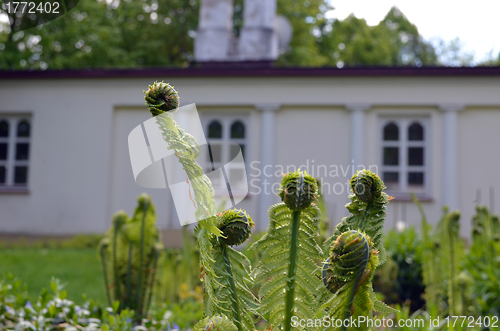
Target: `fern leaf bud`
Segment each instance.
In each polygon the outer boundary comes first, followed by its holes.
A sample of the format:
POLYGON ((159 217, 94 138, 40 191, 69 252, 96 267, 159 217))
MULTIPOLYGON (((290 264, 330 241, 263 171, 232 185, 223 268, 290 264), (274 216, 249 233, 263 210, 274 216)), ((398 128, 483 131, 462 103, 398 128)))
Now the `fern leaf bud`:
POLYGON ((144 91, 145 95, 145 102, 153 116, 156 116, 163 113, 177 109, 179 106, 179 99, 178 92, 173 88, 175 87, 163 82, 156 82, 152 85, 149 85, 148 91, 144 91))
POLYGON ((350 182, 350 185, 354 194, 362 201, 366 203, 372 202, 374 198, 378 198, 384 189, 386 188, 383 182, 378 175, 366 169, 357 172, 352 178, 350 182))
POLYGON ((221 241, 230 246, 236 245, 240 245, 248 239, 251 233, 251 229, 254 227, 254 223, 249 215, 245 211, 241 210, 232 209, 224 212, 218 215, 217 222, 217 227, 222 231, 223 235, 220 239, 221 241))
POLYGON ((305 172, 302 172, 298 171, 289 173, 284 175, 281 182, 281 186, 278 194, 287 207, 294 211, 302 210, 308 207, 317 200, 319 195, 318 190, 318 185, 316 180, 305 172))
POLYGON ((365 234, 356 230, 351 230, 343 233, 338 237, 332 246, 330 255, 323 265, 322 274, 323 283, 331 293, 335 293, 348 282, 352 281, 361 274, 364 274, 368 265, 370 259, 374 259, 373 264, 375 265, 378 263, 377 250, 373 248, 373 244, 370 238, 365 234))

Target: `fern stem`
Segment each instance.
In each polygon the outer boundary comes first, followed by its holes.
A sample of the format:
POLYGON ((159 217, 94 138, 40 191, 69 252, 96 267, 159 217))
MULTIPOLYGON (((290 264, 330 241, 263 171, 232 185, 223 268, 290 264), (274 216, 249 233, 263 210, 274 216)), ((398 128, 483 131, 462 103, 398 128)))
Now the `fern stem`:
POLYGON ((291 325, 291 319, 293 315, 294 304, 295 286, 296 259, 297 257, 297 247, 299 228, 300 215, 301 211, 292 211, 292 225, 291 242, 289 263, 288 270, 287 282, 286 286, 285 317, 285 331, 290 331, 292 326, 291 325))
MULTIPOLYGON (((285 331, 290 331, 292 327, 291 325, 291 321, 293 314, 294 305, 295 287, 296 257, 297 259, 297 247, 299 230, 299 226, 301 209, 292 211, 292 221, 291 225, 292 229, 290 247, 290 253, 288 271, 286 288, 285 307, 285 331)), ((305 174, 301 173, 299 181, 298 191, 297 206, 301 205, 302 196, 304 184, 304 175, 305 174)))
POLYGON ((118 232, 120 226, 120 222, 115 222, 114 226, 115 226, 114 232, 113 243, 113 270, 114 276, 115 296, 114 300, 118 300, 121 302, 121 285, 119 280, 119 276, 116 253, 116 249, 118 232))
POLYGON ((141 297, 144 268, 144 243, 145 227, 145 223, 147 212, 148 206, 147 202, 143 206, 143 213, 141 227, 140 247, 139 258, 139 270, 138 289, 136 295, 136 299, 137 319, 140 320, 142 316, 141 316, 143 312, 143 308, 141 304, 141 297))
MULTIPOLYGON (((355 296, 359 287, 363 277, 367 269, 368 264, 370 255, 370 247, 368 242, 365 237, 362 237, 363 249, 363 256, 362 256, 364 263, 362 267, 359 271, 354 282, 349 290, 347 303, 344 307, 344 312, 342 320, 344 321, 348 319, 351 315, 351 310, 354 303, 355 296)), ((342 331, 346 331, 348 327, 349 323, 342 323, 343 325, 341 329, 342 331)))
POLYGON ((221 242, 221 247, 225 264, 227 275, 228 273, 228 280, 230 285, 231 293, 231 300, 233 308, 233 313, 234 321, 237 327, 238 327, 238 331, 242 331, 242 326, 240 313, 240 309, 234 281, 232 272, 231 265, 228 254, 228 246, 224 243, 221 242))
POLYGON ((112 306, 111 297, 109 291, 110 291, 109 287, 107 271, 106 267, 105 256, 106 247, 103 245, 100 250, 101 261, 103 270, 104 281, 105 283, 106 294, 109 306, 112 306))
POLYGON ((126 283, 126 294, 124 307, 130 307, 130 301, 129 303, 130 298, 131 286, 131 269, 132 249, 132 245, 130 242, 129 246, 128 259, 127 264, 126 283))
POLYGON ((369 202, 362 217, 362 220, 360 222, 359 227, 358 229, 362 231, 363 229, 364 223, 366 219, 371 206, 372 206, 372 202, 369 202))
POLYGON ((151 278, 149 283, 150 289, 147 302, 146 311, 146 312, 150 310, 149 309, 151 303, 153 292, 155 279, 157 270, 157 266, 159 257, 159 252, 156 248, 155 250, 155 254, 154 261, 153 270, 151 274, 151 278))

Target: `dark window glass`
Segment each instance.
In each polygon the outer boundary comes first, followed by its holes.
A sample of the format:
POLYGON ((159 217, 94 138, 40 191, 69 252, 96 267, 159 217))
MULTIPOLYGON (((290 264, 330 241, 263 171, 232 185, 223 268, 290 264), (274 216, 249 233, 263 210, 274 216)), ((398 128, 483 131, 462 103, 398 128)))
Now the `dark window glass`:
POLYGON ((399 173, 397 172, 384 172, 383 175, 383 181, 386 183, 398 183, 399 181, 399 173))
POLYGON ((16 146, 16 160, 28 160, 29 156, 29 144, 27 143, 17 143, 16 146))
POLYGON ((393 123, 388 123, 384 128, 384 133, 383 131, 384 139, 384 140, 389 141, 395 141, 399 140, 399 129, 397 125, 393 123))
POLYGON ((399 148, 397 147, 384 147, 384 153, 383 157, 384 161, 384 165, 398 165, 399 163, 399 148))
POLYGON ((9 135, 9 125, 7 121, 3 120, 1 121, 0 122, 0 137, 8 137, 9 135))
POLYGON ((244 157, 244 146, 243 144, 241 145, 231 145, 230 148, 230 160, 234 159, 238 154, 240 149, 241 149, 242 156, 244 157))
POLYGON ((423 147, 411 147, 409 148, 408 149, 408 165, 422 165, 424 164, 424 160, 423 151, 424 151, 423 147))
POLYGON ((423 185, 424 181, 424 173, 422 172, 409 172, 408 175, 408 184, 411 185, 423 185))
POLYGON ((208 138, 222 138, 222 125, 217 121, 213 121, 209 124, 208 131, 208 138))
POLYGON ((0 166, 0 184, 5 184, 6 180, 6 167, 4 166, 0 166))
POLYGON ((243 123, 239 121, 237 121, 233 123, 231 127, 231 138, 239 139, 240 138, 245 138, 245 127, 243 123))
POLYGON ((420 124, 416 123, 413 123, 413 124, 409 126, 408 132, 408 136, 410 141, 422 141, 424 138, 424 132, 423 128, 420 124))
POLYGON ((19 123, 17 127, 17 137, 29 137, 30 135, 30 124, 26 121, 24 120, 20 122, 19 123))
POLYGON ((14 172, 14 183, 17 184, 26 184, 27 182, 27 177, 28 167, 26 166, 16 166, 14 172))
POLYGON ((7 159, 8 151, 8 144, 6 143, 0 143, 0 160, 5 160, 7 159))

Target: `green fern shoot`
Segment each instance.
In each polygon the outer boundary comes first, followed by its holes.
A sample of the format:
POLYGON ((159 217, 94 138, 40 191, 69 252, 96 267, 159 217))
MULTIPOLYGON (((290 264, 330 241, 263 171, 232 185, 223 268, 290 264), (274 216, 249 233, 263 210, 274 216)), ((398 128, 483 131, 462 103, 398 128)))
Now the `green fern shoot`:
POLYGON ((138 205, 134 212, 134 216, 130 219, 124 211, 117 212, 113 217, 113 225, 107 232, 100 244, 99 249, 102 261, 108 300, 110 305, 115 301, 120 301, 119 309, 122 310, 126 308, 135 310, 137 321, 148 311, 151 300, 158 259, 162 248, 160 236, 155 224, 156 220, 155 209, 148 194, 141 194, 138 199, 138 205))
POLYGON ((208 316, 223 314, 231 318, 239 331, 254 331, 255 316, 257 313, 257 300, 249 288, 253 285, 250 267, 251 264, 247 257, 237 250, 229 246, 238 246, 248 239, 254 224, 250 217, 243 210, 228 210, 218 215, 216 219, 216 224, 223 233, 222 237, 213 238, 213 259, 215 262, 213 268, 218 278, 217 281, 223 286, 217 286, 214 290, 214 295, 217 299, 217 301, 208 302, 207 311, 208 316))
POLYGON ((283 202, 269 207, 269 226, 266 234, 251 247, 262 255, 260 262, 255 271, 255 282, 263 283, 259 291, 261 313, 267 316, 273 328, 289 331, 292 327, 291 322, 293 316, 305 319, 314 316, 317 304, 315 292, 320 284, 318 264, 321 259, 321 250, 316 242, 316 238, 319 234, 319 224, 321 217, 319 209, 314 203, 317 199, 318 195, 316 180, 306 173, 297 171, 285 175, 282 179, 279 195, 283 202))
POLYGON ((201 321, 200 321, 194 326, 193 331, 238 331, 237 327, 225 316, 223 315, 219 316, 208 317, 201 321))

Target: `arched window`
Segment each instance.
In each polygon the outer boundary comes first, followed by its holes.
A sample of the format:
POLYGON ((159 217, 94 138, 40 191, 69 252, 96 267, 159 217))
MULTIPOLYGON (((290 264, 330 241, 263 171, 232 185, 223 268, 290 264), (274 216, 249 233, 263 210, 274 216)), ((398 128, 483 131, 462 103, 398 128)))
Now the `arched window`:
POLYGON ((30 135, 30 125, 28 121, 24 120, 23 120, 19 122, 17 128, 17 137, 29 137, 30 135))
POLYGON ((9 123, 5 120, 1 120, 0 123, 0 137, 8 137, 9 135, 9 123))
POLYGON ((428 152, 429 147, 425 137, 425 131, 428 127, 428 123, 429 119, 424 118, 395 117, 382 119, 381 128, 383 137, 381 143, 382 148, 381 153, 381 174, 389 193, 393 195, 405 198, 409 198, 411 192, 422 195, 428 194, 429 167, 428 152))
POLYGON ((231 127, 231 138, 234 139, 244 139, 245 137, 245 128, 244 124, 240 121, 238 120, 233 123, 231 127))
POLYGON ((388 123, 384 128, 384 140, 387 141, 395 141, 399 140, 399 130, 398 126, 394 123, 388 123))
POLYGON ((213 138, 218 139, 222 138, 222 126, 219 121, 217 121, 215 120, 210 123, 208 127, 208 138, 213 138))
POLYGON ((408 140, 411 141, 422 141, 424 138, 424 131, 423 126, 416 122, 412 124, 411 124, 408 129, 408 140))

